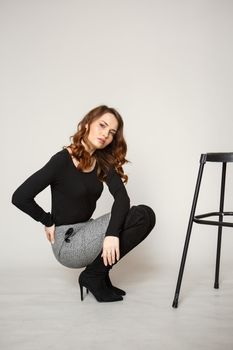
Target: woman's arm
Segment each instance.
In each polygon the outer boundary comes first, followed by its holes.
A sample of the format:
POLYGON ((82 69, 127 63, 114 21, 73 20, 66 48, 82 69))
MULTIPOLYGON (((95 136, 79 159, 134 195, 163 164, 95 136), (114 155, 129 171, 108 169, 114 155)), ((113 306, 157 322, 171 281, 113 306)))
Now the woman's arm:
POLYGON ((107 228, 105 236, 113 236, 118 237, 124 223, 127 214, 130 208, 130 199, 128 195, 124 184, 120 176, 112 167, 108 174, 106 179, 106 183, 108 187, 110 192, 114 198, 114 202, 112 206, 111 212, 111 216, 109 224, 107 228))
POLYGON ((54 224, 54 220, 52 215, 50 212, 46 212, 38 205, 34 199, 35 196, 53 182, 58 172, 64 164, 64 159, 61 153, 57 152, 56 154, 52 156, 48 162, 40 169, 33 174, 22 183, 15 191, 12 196, 11 202, 18 208, 29 215, 35 220, 40 222, 44 225, 48 227, 52 226, 54 224))

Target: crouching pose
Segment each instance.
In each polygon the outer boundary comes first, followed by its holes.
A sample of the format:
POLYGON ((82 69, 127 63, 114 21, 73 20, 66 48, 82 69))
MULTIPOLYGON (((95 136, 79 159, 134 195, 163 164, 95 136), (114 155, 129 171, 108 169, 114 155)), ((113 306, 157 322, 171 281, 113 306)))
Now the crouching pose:
POLYGON ((123 300, 125 291, 112 285, 109 275, 109 270, 121 259, 147 237, 155 225, 155 213, 148 205, 138 205, 130 206, 130 200, 124 184, 129 180, 122 167, 127 162, 126 158, 127 146, 123 134, 123 120, 119 113, 113 108, 101 105, 88 112, 78 124, 77 131, 71 138, 71 143, 53 155, 44 166, 29 177, 16 189, 12 196, 12 203, 21 210, 29 215, 35 220, 42 223, 56 259, 63 265, 70 268, 85 268, 80 274, 78 280, 80 288, 81 300, 83 300, 83 287, 92 293, 98 302, 110 302, 123 300), (97 201, 103 190, 103 182, 107 185, 114 199, 111 211, 95 219, 91 218, 95 210, 97 201), (46 212, 35 202, 34 197, 49 185, 51 186, 52 204, 51 212, 46 212))

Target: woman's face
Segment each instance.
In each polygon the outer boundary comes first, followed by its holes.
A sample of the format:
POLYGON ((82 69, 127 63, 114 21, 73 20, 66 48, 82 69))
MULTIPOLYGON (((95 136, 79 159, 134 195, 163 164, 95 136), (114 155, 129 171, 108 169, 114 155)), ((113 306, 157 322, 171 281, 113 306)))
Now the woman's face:
MULTIPOLYGON (((118 126, 118 122, 115 116, 111 113, 107 112, 97 119, 90 124, 89 133, 87 137, 89 143, 90 150, 89 148, 90 153, 92 153, 97 149, 102 149, 104 148, 111 143, 117 131, 118 126)), ((87 128, 87 123, 86 126, 87 128)))

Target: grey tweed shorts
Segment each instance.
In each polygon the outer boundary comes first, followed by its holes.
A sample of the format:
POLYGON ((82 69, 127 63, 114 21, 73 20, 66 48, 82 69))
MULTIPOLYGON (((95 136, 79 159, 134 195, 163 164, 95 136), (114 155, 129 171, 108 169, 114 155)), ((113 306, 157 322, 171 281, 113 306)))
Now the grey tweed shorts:
POLYGON ((79 268, 84 267, 91 263, 97 256, 101 251, 103 246, 103 242, 105 235, 110 219, 110 212, 100 217, 95 219, 89 219, 89 221, 72 224, 55 226, 55 240, 54 244, 51 244, 54 255, 57 260, 63 265, 70 268, 79 268))

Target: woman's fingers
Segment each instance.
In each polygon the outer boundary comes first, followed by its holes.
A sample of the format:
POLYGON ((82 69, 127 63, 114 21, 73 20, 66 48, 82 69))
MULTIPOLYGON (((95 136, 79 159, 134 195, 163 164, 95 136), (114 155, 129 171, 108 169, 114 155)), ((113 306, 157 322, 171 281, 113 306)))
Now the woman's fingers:
POLYGON ((106 267, 108 263, 109 264, 111 265, 115 263, 116 259, 119 260, 119 239, 118 237, 114 237, 109 236, 105 237, 103 245, 103 251, 101 257, 103 257, 103 260, 106 267))
POLYGON ((115 261, 115 251, 113 248, 110 252, 109 250, 108 256, 109 264, 112 265, 115 261))
POLYGON ((115 249, 113 250, 112 251, 112 263, 115 263, 116 255, 117 247, 115 251, 115 249))
POLYGON ((111 251, 108 251, 107 254, 107 259, 109 264, 112 265, 112 256, 111 251))
POLYGON ((49 241, 50 242, 53 244, 54 243, 55 229, 55 224, 49 227, 46 227, 45 225, 45 230, 47 238, 49 241))
POLYGON ((114 264, 117 259, 118 262, 119 258, 119 249, 116 248, 116 250, 112 249, 113 250, 109 250, 105 249, 102 254, 102 255, 104 262, 105 265, 110 264, 110 265, 114 264))
POLYGON ((106 250, 104 250, 102 255, 103 257, 104 265, 107 266, 108 262, 107 258, 107 254, 106 250))
POLYGON ((109 250, 105 248, 106 249, 103 249, 102 257, 103 257, 104 264, 106 267, 109 263, 111 266, 112 262, 112 258, 111 251, 109 251, 109 250))
POLYGON ((120 258, 120 251, 119 246, 116 251, 116 256, 117 262, 120 258))
POLYGON ((50 234, 50 241, 53 245, 54 243, 54 232, 53 230, 50 234))

